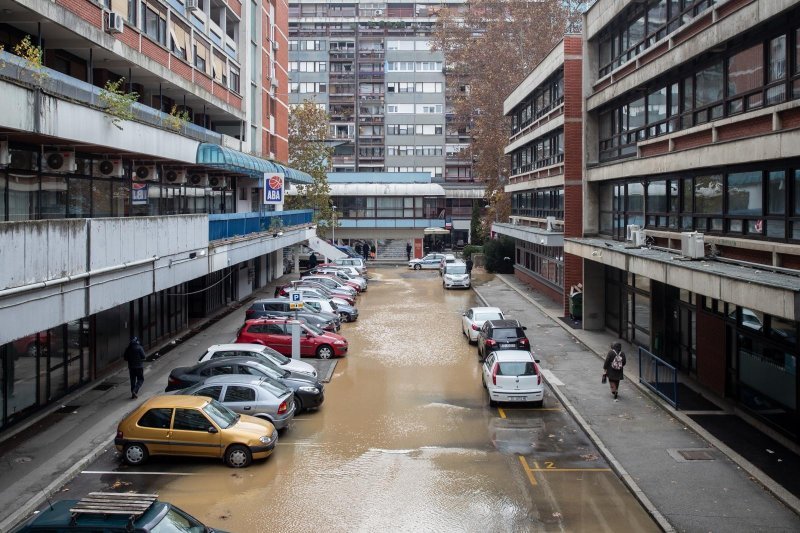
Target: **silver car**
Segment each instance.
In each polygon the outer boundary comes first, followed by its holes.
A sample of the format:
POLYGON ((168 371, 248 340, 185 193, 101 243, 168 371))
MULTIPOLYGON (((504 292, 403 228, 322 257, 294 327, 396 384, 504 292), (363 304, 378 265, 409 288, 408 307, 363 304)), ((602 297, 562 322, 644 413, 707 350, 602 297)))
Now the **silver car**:
POLYGON ((217 400, 236 413, 245 414, 266 420, 272 423, 276 429, 286 428, 295 415, 295 405, 293 392, 274 379, 263 376, 254 376, 242 374, 212 376, 197 384, 177 392, 184 395, 206 396, 217 400))

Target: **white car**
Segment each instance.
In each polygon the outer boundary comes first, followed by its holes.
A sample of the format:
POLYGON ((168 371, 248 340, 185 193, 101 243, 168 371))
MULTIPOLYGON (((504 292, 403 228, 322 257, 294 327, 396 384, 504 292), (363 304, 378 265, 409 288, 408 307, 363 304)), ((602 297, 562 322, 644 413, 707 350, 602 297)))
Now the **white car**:
POLYGON ((439 272, 441 276, 447 264, 455 263, 457 260, 453 254, 445 254, 442 258, 439 265, 439 272))
POLYGON ((367 290, 367 280, 364 278, 343 270, 339 267, 325 267, 319 268, 319 267, 315 270, 321 274, 329 274, 335 276, 346 283, 351 282, 357 284, 362 292, 367 290))
POLYGON ((444 254, 436 253, 430 253, 420 259, 413 259, 408 262, 408 267, 415 270, 426 269, 437 269, 441 266, 441 261, 444 257, 444 254))
POLYGON ((243 356, 266 359, 283 368, 292 372, 304 374, 312 376, 316 378, 317 374, 316 368, 305 362, 286 357, 275 350, 266 346, 258 344, 243 344, 225 344, 213 345, 209 347, 205 354, 201 356, 198 362, 203 362, 222 357, 228 357, 243 356))
POLYGON ((365 261, 361 258, 346 257, 346 258, 335 259, 334 264, 338 265, 347 266, 351 266, 357 269, 360 275, 367 277, 368 270, 365 261))
POLYGON ((487 390, 491 406, 498 402, 531 402, 538 407, 542 407, 544 394, 544 386, 538 362, 530 351, 522 350, 502 350, 489 353, 482 364, 482 377, 483 385, 487 390))
POLYGON ((471 344, 477 343, 478 336, 480 328, 486 320, 501 320, 505 318, 501 310, 496 307, 475 307, 469 309, 462 314, 462 333, 466 336, 471 344))
POLYGON ((462 262, 455 262, 453 263, 447 263, 444 268, 443 275, 443 286, 445 289, 456 288, 470 288, 471 284, 470 276, 467 272, 466 265, 462 262))

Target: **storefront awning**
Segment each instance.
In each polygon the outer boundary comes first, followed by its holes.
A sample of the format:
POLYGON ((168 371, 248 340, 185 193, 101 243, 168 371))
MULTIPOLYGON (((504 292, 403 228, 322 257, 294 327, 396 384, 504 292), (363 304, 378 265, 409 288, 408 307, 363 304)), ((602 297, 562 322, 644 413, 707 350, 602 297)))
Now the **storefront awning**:
POLYGON ((196 160, 197 164, 219 168, 241 174, 245 174, 257 179, 261 179, 265 172, 282 172, 288 182, 299 183, 312 183, 312 178, 308 174, 282 165, 278 163, 261 158, 225 147, 208 143, 202 143, 198 147, 196 160))

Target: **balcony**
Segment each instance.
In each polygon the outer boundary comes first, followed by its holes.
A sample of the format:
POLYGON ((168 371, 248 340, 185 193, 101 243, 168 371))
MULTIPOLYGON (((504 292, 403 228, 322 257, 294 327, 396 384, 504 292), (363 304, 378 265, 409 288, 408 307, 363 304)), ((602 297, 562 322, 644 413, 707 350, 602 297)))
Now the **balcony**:
POLYGON ((311 224, 313 214, 313 210, 295 210, 293 211, 277 211, 261 213, 255 212, 246 213, 212 214, 208 215, 209 221, 209 241, 237 238, 256 233, 269 233, 279 227, 281 231, 311 224))

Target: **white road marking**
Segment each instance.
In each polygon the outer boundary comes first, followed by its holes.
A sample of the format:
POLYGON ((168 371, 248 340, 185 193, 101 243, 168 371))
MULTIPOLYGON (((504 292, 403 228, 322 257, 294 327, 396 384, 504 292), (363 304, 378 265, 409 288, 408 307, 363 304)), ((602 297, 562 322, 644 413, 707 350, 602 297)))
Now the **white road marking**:
POLYGON ((110 474, 117 475, 159 475, 182 476, 192 476, 197 474, 191 473, 184 473, 162 472, 131 472, 109 471, 81 471, 82 474, 87 474, 106 475, 110 474))
POLYGON ((542 369, 542 373, 549 384, 557 386, 564 386, 564 383, 557 378, 550 370, 546 369, 542 369))

